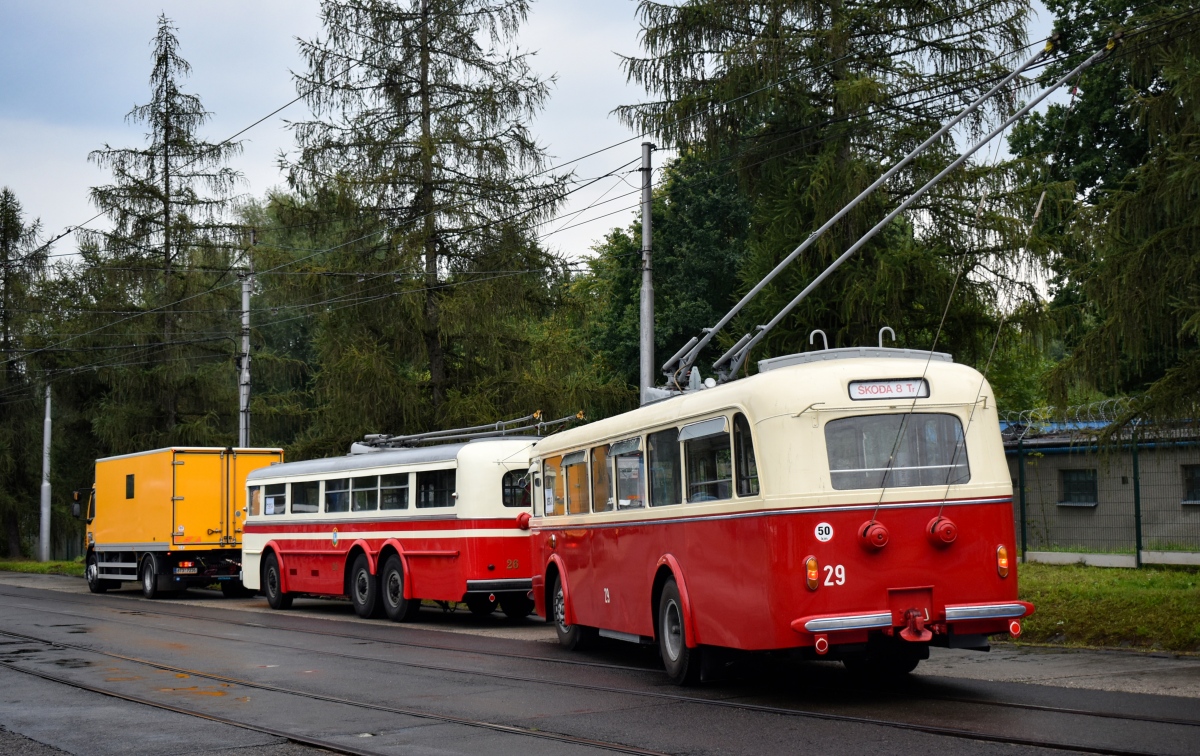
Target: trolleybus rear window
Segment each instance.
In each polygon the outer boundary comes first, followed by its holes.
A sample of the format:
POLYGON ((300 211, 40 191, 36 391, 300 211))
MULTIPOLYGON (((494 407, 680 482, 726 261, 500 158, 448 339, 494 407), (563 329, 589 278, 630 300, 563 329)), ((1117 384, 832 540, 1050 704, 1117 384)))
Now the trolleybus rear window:
POLYGON ((949 414, 915 413, 860 416, 832 420, 826 424, 825 435, 833 488, 838 490, 959 484, 968 482, 970 475, 962 427, 958 418, 949 414))
POLYGON ((332 513, 348 512, 350 503, 349 496, 349 489, 350 483, 349 479, 331 479, 325 481, 325 512, 332 513))
POLYGON ((677 428, 670 428, 647 435, 649 460, 651 506, 663 506, 681 503, 681 472, 680 467, 679 432, 677 428))
POLYGON ((452 469, 421 471, 417 473, 417 508, 427 508, 450 507, 454 506, 454 495, 456 488, 456 470, 452 469))
POLYGON ((265 485, 264 506, 263 515, 281 515, 286 514, 286 484, 265 485))
POLYGON ((527 471, 508 471, 502 479, 502 502, 504 507, 531 507, 531 491, 530 476, 527 471))
POLYGON ((351 507, 352 511, 375 511, 378 507, 378 492, 379 480, 378 476, 352 478, 352 488, 351 507))
POLYGON ((290 483, 291 493, 291 510, 292 514, 315 513, 319 510, 319 481, 305 481, 290 483))
POLYGON ((387 510, 408 509, 408 496, 409 476, 408 472, 399 474, 381 476, 380 509, 387 510))

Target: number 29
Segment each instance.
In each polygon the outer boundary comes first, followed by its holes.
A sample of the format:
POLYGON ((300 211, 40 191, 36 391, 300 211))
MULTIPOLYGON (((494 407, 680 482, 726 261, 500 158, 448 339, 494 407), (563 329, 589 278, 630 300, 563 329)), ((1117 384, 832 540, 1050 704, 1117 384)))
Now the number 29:
POLYGON ((846 573, 843 565, 840 564, 836 565, 825 565, 825 576, 824 585, 829 586, 837 585, 840 586, 845 584, 846 580, 846 573))

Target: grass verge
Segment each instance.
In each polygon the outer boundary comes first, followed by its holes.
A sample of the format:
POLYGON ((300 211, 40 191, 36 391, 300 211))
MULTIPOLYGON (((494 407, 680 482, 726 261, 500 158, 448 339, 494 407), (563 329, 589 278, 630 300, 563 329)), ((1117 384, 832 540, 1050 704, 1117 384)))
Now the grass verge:
POLYGON ((84 576, 84 565, 82 561, 60 561, 40 562, 29 560, 19 560, 9 561, 0 561, 0 571, 5 571, 40 574, 56 574, 80 577, 84 576))
POLYGON ((1146 566, 1140 569, 1099 568, 1080 565, 1051 565, 1031 563, 1019 566, 1020 595, 1022 599, 1033 603, 1037 609, 1035 614, 1023 623, 1022 641, 1074 646, 1131 648, 1200 653, 1200 570, 1189 568, 1146 566))

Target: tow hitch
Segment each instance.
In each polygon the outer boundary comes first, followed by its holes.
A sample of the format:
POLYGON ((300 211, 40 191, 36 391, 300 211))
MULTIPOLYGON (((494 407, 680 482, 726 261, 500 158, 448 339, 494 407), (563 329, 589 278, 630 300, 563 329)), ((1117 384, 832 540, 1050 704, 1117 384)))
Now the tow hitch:
POLYGON ((911 642, 927 642, 931 640, 933 634, 925 625, 923 614, 918 608, 910 608, 904 614, 904 618, 906 625, 900 632, 900 636, 905 640, 911 642))

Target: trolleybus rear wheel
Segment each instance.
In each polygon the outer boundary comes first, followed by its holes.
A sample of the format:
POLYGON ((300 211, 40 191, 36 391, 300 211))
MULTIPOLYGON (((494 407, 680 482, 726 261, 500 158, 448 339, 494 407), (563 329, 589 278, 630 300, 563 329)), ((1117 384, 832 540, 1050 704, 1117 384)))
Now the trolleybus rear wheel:
POLYGON ((669 579, 664 585, 658 607, 658 638, 661 657, 668 674, 677 684, 688 685, 699 682, 701 666, 701 648, 689 648, 686 644, 686 621, 678 588, 674 579, 669 579))
POLYGON ((404 574, 402 562, 397 555, 391 554, 385 561, 383 568, 380 574, 381 601, 386 616, 394 622, 413 621, 417 618, 422 601, 418 598, 404 599, 404 574))
POLYGON ((594 628, 578 625, 567 625, 565 619, 565 594, 560 577, 556 574, 551 593, 552 600, 551 615, 560 644, 568 649, 577 650, 583 650, 592 644, 598 633, 594 628))
POLYGON ((923 658, 928 658, 928 647, 896 640, 889 642, 879 642, 872 644, 867 653, 850 656, 842 659, 842 663, 851 674, 879 678, 899 678, 912 672, 923 658))
POLYGON ((99 578, 98 562, 98 558, 94 552, 90 552, 87 557, 86 562, 86 576, 89 589, 91 593, 103 593, 110 589, 117 588, 117 581, 99 578))
POLYGON ((496 610, 498 603, 496 599, 486 594, 470 594, 465 597, 465 603, 472 614, 478 616, 486 616, 490 615, 496 610))
POLYGON ((268 553, 263 562, 261 580, 260 584, 270 607, 277 610, 284 610, 291 607, 293 600, 292 594, 283 592, 281 588, 282 584, 281 574, 277 558, 274 553, 268 553))
POLYGON ((253 593, 244 587, 240 581, 227 580, 220 583, 221 590, 224 597, 229 598, 245 598, 253 595, 253 593))
POLYGON ((518 620, 523 619, 533 612, 534 608, 534 602, 530 598, 523 594, 509 593, 511 594, 502 594, 499 599, 500 608, 509 619, 518 620))
POLYGON ((146 599, 154 599, 160 595, 158 584, 156 565, 154 556, 151 554, 145 556, 142 561, 141 574, 142 591, 143 595, 146 599))
POLYGON ((359 554, 354 561, 350 573, 350 597, 356 614, 362 618, 380 617, 383 608, 379 599, 378 581, 376 576, 371 573, 368 560, 365 554, 359 554))

